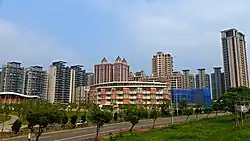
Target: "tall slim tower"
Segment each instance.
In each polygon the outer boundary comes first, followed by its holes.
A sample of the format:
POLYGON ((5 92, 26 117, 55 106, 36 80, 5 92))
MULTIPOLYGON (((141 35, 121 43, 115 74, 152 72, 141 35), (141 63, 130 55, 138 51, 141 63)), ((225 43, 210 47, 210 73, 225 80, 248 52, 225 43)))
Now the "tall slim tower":
POLYGON ((246 44, 245 35, 237 30, 237 29, 232 28, 227 30, 221 31, 222 50, 223 54, 224 73, 225 83, 225 88, 226 90, 232 87, 246 86, 249 87, 248 65, 247 62, 246 44))
POLYGON ((24 73, 24 69, 21 65, 21 63, 17 62, 7 62, 7 64, 2 66, 1 81, 1 91, 6 92, 10 92, 23 93, 23 87, 24 73))
POLYGON ((199 69, 198 68, 198 73, 195 78, 196 80, 196 88, 210 88, 210 78, 209 74, 207 74, 205 69, 203 68, 199 69))
POLYGON ((211 75, 212 92, 212 94, 213 100, 217 100, 218 98, 222 96, 225 91, 225 87, 224 84, 225 86, 224 79, 224 73, 221 72, 221 67, 214 67, 214 69, 213 67, 214 71, 211 75))
POLYGON ((113 80, 116 81, 128 81, 129 75, 129 66, 125 58, 122 59, 118 56, 113 65, 113 80))
POLYGON ((48 74, 48 89, 47 100, 52 103, 57 102, 69 103, 70 89, 70 76, 71 72, 69 67, 64 65, 67 63, 63 61, 56 61, 58 62, 53 62, 49 69, 48 74))
POLYGON ((157 52, 157 54, 153 56, 152 61, 152 73, 154 77, 167 77, 172 76, 173 70, 173 57, 169 54, 165 54, 162 52, 157 52))
POLYGON ((86 86, 87 84, 87 78, 85 70, 84 71, 83 66, 79 65, 74 65, 76 66, 71 66, 70 69, 70 89, 69 102, 72 103, 76 102, 77 99, 79 99, 79 97, 77 97, 77 88, 79 87, 86 86))
POLYGON ((183 85, 184 89, 191 89, 195 88, 195 83, 194 76, 190 71, 189 69, 184 69, 186 70, 182 70, 183 74, 183 82, 184 80, 183 85))
POLYGON ((112 82, 113 80, 113 64, 109 63, 108 62, 106 58, 104 57, 101 62, 101 64, 98 64, 94 65, 94 82, 95 84, 107 82, 112 82))

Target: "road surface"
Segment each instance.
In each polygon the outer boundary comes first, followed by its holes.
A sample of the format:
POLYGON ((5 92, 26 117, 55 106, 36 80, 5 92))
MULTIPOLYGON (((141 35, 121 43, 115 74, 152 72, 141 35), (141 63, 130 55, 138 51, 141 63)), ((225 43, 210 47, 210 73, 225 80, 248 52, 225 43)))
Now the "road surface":
MULTIPOLYGON (((94 138, 96 134, 96 127, 88 127, 86 128, 79 128, 77 129, 67 130, 51 133, 46 133, 42 134, 39 140, 40 141, 81 141, 85 139, 87 139, 94 138)), ((131 126, 131 124, 127 122, 122 122, 124 123, 117 123, 105 125, 100 130, 100 135, 107 135, 110 133, 117 133, 121 131, 122 130, 129 130, 131 126)), ((144 127, 144 128, 148 127, 152 127, 152 120, 148 119, 149 120, 143 120, 138 123, 134 128, 135 129, 144 127)), ((160 118, 156 120, 156 126, 170 124, 170 118, 160 118)), ((14 137, 16 138, 4 139, 2 140, 9 141, 27 141, 27 137, 14 137)), ((174 122, 176 123, 180 123, 185 122, 186 118, 186 116, 181 116, 177 117, 174 117, 174 122)), ((199 119, 204 118, 207 116, 205 115, 199 115, 199 119)), ((191 115, 193 116, 190 116, 189 120, 195 119, 195 115, 191 115)), ((215 116, 215 114, 211 114, 209 117, 215 116)), ((36 139, 34 138, 36 137, 32 138, 32 141, 36 139)))

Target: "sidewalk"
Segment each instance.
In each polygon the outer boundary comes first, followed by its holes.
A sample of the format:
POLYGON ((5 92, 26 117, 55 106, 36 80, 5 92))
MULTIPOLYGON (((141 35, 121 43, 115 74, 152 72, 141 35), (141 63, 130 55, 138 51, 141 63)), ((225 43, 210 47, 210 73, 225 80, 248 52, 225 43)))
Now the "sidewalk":
MULTIPOLYGON (((11 116, 11 119, 5 122, 4 123, 4 132, 8 132, 11 131, 12 124, 15 122, 16 119, 17 121, 18 117, 13 115, 9 115, 11 116)), ((3 123, 0 123, 0 130, 2 130, 3 123)))

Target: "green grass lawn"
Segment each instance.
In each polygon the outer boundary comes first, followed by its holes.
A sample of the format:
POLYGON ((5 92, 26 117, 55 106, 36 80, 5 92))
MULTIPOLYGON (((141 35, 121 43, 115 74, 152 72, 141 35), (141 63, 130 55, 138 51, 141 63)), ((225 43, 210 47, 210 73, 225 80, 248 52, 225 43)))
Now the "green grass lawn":
MULTIPOLYGON (((114 140, 119 141, 250 141, 250 121, 242 128, 236 128, 235 126, 235 122, 233 121, 231 116, 226 116, 228 117, 223 116, 225 117, 219 117, 215 119, 205 119, 200 121, 188 123, 189 124, 176 125, 173 127, 167 127, 159 129, 155 129, 144 132, 131 133, 127 134, 121 135, 114 140)), ((110 139, 106 140, 109 141, 110 139)))
POLYGON ((7 119, 4 115, 0 115, 0 123, 7 121, 11 119, 11 116, 7 116, 7 119))

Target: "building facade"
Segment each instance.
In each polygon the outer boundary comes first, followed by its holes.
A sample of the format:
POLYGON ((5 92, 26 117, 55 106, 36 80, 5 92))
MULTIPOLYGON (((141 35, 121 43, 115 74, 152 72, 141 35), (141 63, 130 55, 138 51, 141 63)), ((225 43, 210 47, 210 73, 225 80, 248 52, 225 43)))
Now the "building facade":
POLYGON ((33 96, 39 96, 40 98, 44 98, 47 92, 46 88, 47 82, 47 73, 44 69, 43 71, 43 67, 39 66, 32 66, 25 69, 24 78, 24 87, 23 94, 33 96))
POLYGON ((225 84, 225 88, 226 90, 230 88, 231 87, 235 87, 244 86, 249 87, 248 65, 248 64, 246 48, 246 39, 244 34, 233 28, 234 29, 230 29, 222 31, 221 32, 221 39, 222 45, 223 59, 225 84))
POLYGON ((213 100, 217 100, 218 98, 222 96, 225 91, 224 73, 221 72, 221 67, 215 67, 213 68, 214 72, 211 74, 211 78, 212 92, 212 98, 213 100))
POLYGON ((182 73, 180 72, 173 72, 171 79, 171 88, 183 88, 184 86, 184 78, 182 73))
POLYGON ((63 61, 56 61, 58 62, 53 62, 49 69, 48 74, 48 87, 47 100, 52 103, 57 102, 69 103, 70 91, 70 80, 71 72, 69 67, 65 65, 67 63, 63 61))
POLYGON ((98 104, 101 105, 114 105, 135 104, 141 104, 145 105, 156 104, 161 104, 163 99, 170 99, 170 88, 171 86, 165 83, 155 82, 147 82, 125 81, 121 81, 119 82, 111 82, 93 85, 90 92, 90 97, 92 97, 93 101, 98 104))
POLYGON ((116 81, 128 81, 129 75, 129 66, 125 58, 122 59, 118 56, 113 65, 113 80, 116 81))
POLYGON ((198 73, 195 78, 196 80, 196 88, 210 88, 210 78, 209 74, 207 74, 205 69, 203 67, 202 69, 198 69, 198 73))
POLYGON ((146 76, 145 72, 142 70, 143 71, 135 72, 136 73, 130 72, 129 78, 129 81, 143 81, 143 80, 146 76))
POLYGON ((167 77, 172 76, 173 68, 173 57, 169 54, 165 54, 162 52, 157 52, 157 54, 153 56, 152 61, 152 75, 155 77, 167 77))
POLYGON ((96 64, 94 67, 94 83, 96 84, 108 82, 112 82, 113 80, 113 64, 109 63, 108 62, 106 58, 104 57, 101 62, 101 64, 96 64))
POLYGON ((183 88, 186 89, 191 89, 195 88, 195 81, 194 76, 190 71, 189 69, 184 69, 186 70, 182 70, 183 74, 183 88))
POLYGON ((210 107, 212 103, 211 98, 211 93, 210 88, 200 88, 196 89, 171 89, 171 93, 172 101, 173 103, 177 104, 183 101, 187 101, 190 104, 202 104, 206 107, 210 107))
POLYGON ((69 99, 69 103, 72 103, 76 102, 78 98, 76 90, 79 87, 88 85, 87 84, 87 75, 84 69, 83 70, 83 66, 79 65, 74 65, 76 66, 71 66, 70 69, 70 88, 69 99))
POLYGON ((94 73, 87 73, 87 86, 90 86, 94 84, 94 73))
POLYGON ((94 66, 94 70, 95 84, 103 83, 107 82, 118 81, 128 81, 129 79, 129 66, 125 58, 122 59, 118 56, 116 59, 114 64, 110 63, 108 63, 107 59, 104 57, 101 62, 101 64, 98 64, 94 66))
POLYGON ((24 75, 24 69, 21 65, 21 63, 17 62, 6 62, 8 63, 2 66, 1 81, 1 88, 0 88, 2 92, 10 92, 23 93, 23 89, 24 75))

